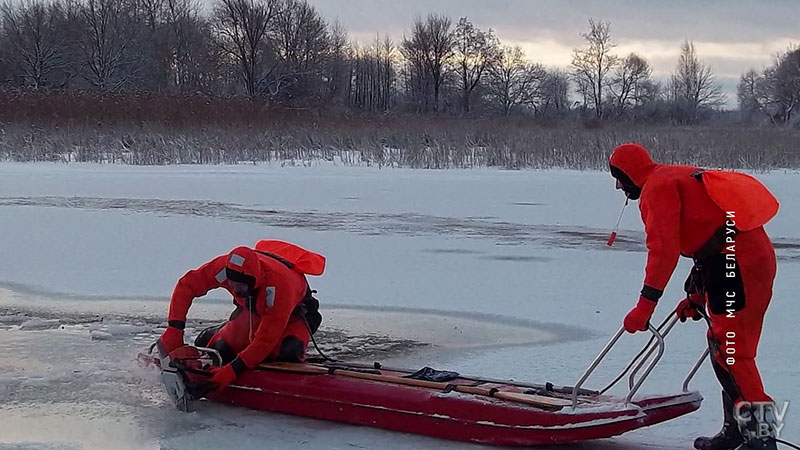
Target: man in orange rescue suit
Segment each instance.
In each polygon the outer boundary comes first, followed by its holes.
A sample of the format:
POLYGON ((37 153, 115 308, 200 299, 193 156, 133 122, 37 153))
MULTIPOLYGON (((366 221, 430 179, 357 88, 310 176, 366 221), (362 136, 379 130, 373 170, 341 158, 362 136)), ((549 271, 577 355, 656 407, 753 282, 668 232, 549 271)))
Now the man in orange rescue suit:
POLYGON ((646 149, 637 144, 624 144, 615 149, 610 159, 610 172, 630 200, 640 199, 640 210, 646 233, 647 259, 644 284, 637 306, 624 318, 624 327, 630 333, 647 330, 649 321, 681 255, 693 257, 695 265, 685 285, 687 297, 679 303, 676 312, 681 320, 709 318, 708 336, 714 371, 723 389, 724 426, 717 436, 696 438, 694 447, 701 450, 758 449, 776 449, 774 405, 757 410, 752 404, 769 404, 773 400, 766 394, 755 362, 764 316, 771 298, 776 265, 774 248, 762 225, 777 212, 777 202, 759 182, 748 175, 730 172, 700 170, 696 167, 658 164, 654 162, 646 149), (736 212, 737 202, 749 203, 736 212), (766 408, 768 414, 757 414, 766 408))
POLYGON ((319 303, 313 296, 304 273, 321 274, 324 267, 324 257, 285 242, 263 240, 253 249, 244 246, 235 248, 229 253, 215 258, 181 277, 174 289, 170 302, 167 328, 160 338, 161 344, 168 353, 184 345, 183 336, 187 314, 193 300, 216 288, 225 288, 232 296, 236 308, 226 323, 204 330, 196 339, 195 346, 213 348, 219 351, 225 365, 211 368, 213 375, 209 382, 217 389, 223 389, 244 371, 256 367, 265 359, 292 362, 303 362, 310 336, 320 325, 322 318, 318 311, 319 303), (309 258, 315 267, 309 272, 301 269, 308 266, 309 258), (293 255, 303 260, 298 262, 293 255), (273 252, 258 249, 277 250, 273 252))

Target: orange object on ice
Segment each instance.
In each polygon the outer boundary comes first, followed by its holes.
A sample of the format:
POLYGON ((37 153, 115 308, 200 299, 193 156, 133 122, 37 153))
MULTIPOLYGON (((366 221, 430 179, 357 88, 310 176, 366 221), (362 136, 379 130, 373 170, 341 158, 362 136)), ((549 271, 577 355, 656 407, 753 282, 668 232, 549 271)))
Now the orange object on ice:
POLYGON ((304 354, 308 339, 304 334, 312 328, 309 317, 313 314, 319 317, 316 326, 321 322, 318 312, 318 301, 314 298, 304 273, 321 274, 324 269, 325 258, 293 244, 279 241, 259 241, 256 249, 237 247, 229 253, 218 256, 196 269, 188 271, 177 283, 171 297, 167 321, 183 327, 194 299, 203 296, 212 289, 223 288, 231 294, 238 311, 226 326, 240 327, 243 332, 230 334, 247 338, 239 345, 229 345, 234 351, 231 357, 237 373, 256 366, 282 344, 285 332, 290 328, 293 318, 297 318, 300 304, 305 305, 303 325, 300 336, 295 336, 302 346, 300 355, 304 354), (245 311, 249 320, 244 323, 235 320, 236 314, 243 316, 245 311))
POLYGON ((736 228, 742 231, 748 231, 759 227, 765 224, 777 214, 779 207, 779 203, 773 194, 757 179, 747 174, 735 172, 712 170, 700 171, 699 176, 712 200, 725 212, 734 213, 733 218, 736 224, 736 228))
POLYGON ((255 246, 255 250, 277 256, 289 262, 293 265, 292 269, 303 274, 317 276, 322 275, 324 271, 326 262, 326 258, 322 255, 303 248, 294 244, 278 240, 271 240, 265 239, 257 242, 255 246))
MULTIPOLYGON (((705 305, 710 325, 709 333, 714 371, 727 395, 734 401, 765 402, 773 401, 765 391, 755 360, 766 311, 771 301, 776 269, 776 259, 773 244, 762 226, 778 212, 778 202, 765 186, 753 177, 742 173, 701 169, 693 166, 659 164, 654 162, 645 148, 637 144, 624 144, 615 148, 610 160, 610 170, 619 188, 632 200, 640 199, 639 205, 646 235, 647 260, 641 297, 655 302, 660 299, 681 255, 692 257, 696 263, 689 278, 684 285, 687 295, 699 295, 705 305), (735 352, 735 364, 728 362, 735 352)), ((649 313, 648 303, 634 309, 635 314, 649 313)))

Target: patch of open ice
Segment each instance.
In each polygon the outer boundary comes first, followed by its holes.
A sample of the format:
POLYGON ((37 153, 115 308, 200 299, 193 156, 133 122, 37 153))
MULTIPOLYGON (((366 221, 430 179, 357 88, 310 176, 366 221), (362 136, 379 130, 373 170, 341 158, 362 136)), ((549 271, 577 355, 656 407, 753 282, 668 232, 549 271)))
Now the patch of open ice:
POLYGON ((154 329, 150 326, 133 324, 125 322, 104 322, 100 323, 93 323, 89 324, 89 329, 91 340, 105 340, 126 339, 133 335, 144 333, 152 333, 154 329))
POLYGON ((67 443, 50 443, 28 442, 22 442, 24 443, 4 444, 0 444, 0 450, 78 450, 80 447, 67 443))
POLYGON ((20 325, 20 330, 42 330, 58 328, 61 324, 59 319, 53 319, 31 318, 20 325))
POLYGON ((141 333, 149 333, 153 331, 152 327, 145 325, 138 325, 122 322, 112 322, 108 323, 93 323, 89 325, 90 331, 101 331, 118 336, 126 336, 141 333))
POLYGON ((22 323, 31 319, 29 316, 15 314, 13 315, 0 315, 0 324, 15 325, 23 324, 22 323))
POLYGON ((117 338, 121 338, 114 335, 110 333, 98 330, 92 330, 94 331, 90 331, 90 336, 91 340, 99 340, 104 341, 109 340, 113 340, 117 338))

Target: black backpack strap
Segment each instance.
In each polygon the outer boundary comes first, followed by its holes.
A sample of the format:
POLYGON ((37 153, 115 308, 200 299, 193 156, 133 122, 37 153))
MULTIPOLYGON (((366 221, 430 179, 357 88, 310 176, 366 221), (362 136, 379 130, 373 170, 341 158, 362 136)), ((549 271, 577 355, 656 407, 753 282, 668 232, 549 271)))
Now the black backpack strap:
POLYGON ((294 269, 295 265, 295 264, 280 256, 275 254, 259 250, 253 250, 257 253, 267 256, 280 262, 286 266, 290 269, 294 269))
POLYGON ((302 314, 308 325, 310 333, 313 335, 317 330, 321 324, 323 319, 319 311, 320 302, 313 296, 314 291, 309 288, 303 301, 297 306, 302 309, 302 314))
MULTIPOLYGON (((322 323, 322 317, 319 311, 319 301, 312 295, 318 291, 311 289, 307 283, 307 291, 302 301, 295 309, 292 313, 304 317, 308 325, 310 333, 313 335, 322 323)), ((256 252, 274 259, 280 262, 290 269, 294 270, 295 264, 280 256, 275 254, 259 250, 253 250, 256 252)))
POLYGON ((698 181, 702 183, 702 174, 707 170, 705 169, 700 169, 690 174, 690 176, 694 178, 698 181))

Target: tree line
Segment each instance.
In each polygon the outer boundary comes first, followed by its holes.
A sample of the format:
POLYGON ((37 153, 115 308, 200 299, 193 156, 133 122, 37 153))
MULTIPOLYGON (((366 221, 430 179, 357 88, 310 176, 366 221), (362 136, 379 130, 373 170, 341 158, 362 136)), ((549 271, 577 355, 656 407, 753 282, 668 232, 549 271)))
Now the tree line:
MULTIPOLYGON (((616 55, 609 23, 590 20, 583 47, 575 49, 569 69, 553 69, 532 61, 520 47, 502 44, 492 29, 480 29, 466 17, 456 21, 437 13, 416 19, 398 42, 380 34, 370 43, 355 43, 341 24, 329 22, 306 0, 215 0, 209 12, 204 11, 197 0, 25 0, 0 5, 0 85, 6 89, 129 92, 250 97, 275 105, 302 108, 343 108, 370 113, 401 112, 424 114, 572 117, 693 123, 708 117, 726 101, 710 67, 700 60, 692 42, 684 42, 673 74, 666 80, 655 79, 648 61, 638 54, 616 55)), ((748 118, 777 124, 791 122, 800 100, 800 49, 789 49, 761 72, 751 70, 742 76, 738 92, 740 108, 748 118)))

